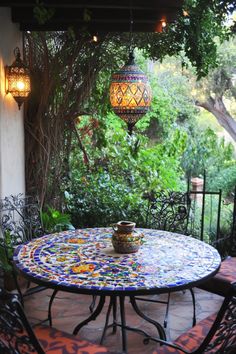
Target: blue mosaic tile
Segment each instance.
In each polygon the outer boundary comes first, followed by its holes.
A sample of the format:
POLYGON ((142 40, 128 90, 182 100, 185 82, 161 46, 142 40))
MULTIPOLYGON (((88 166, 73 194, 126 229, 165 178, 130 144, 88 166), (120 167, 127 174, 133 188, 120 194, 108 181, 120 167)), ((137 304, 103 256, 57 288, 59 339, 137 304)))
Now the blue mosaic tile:
POLYGON ((194 282, 206 277, 217 269, 221 261, 218 252, 212 247, 191 237, 158 230, 136 229, 144 234, 144 243, 136 254, 118 254, 113 251, 111 242, 112 228, 94 228, 92 229, 70 230, 41 237, 17 248, 14 253, 14 261, 17 267, 27 274, 50 283, 73 288, 102 290, 131 291, 147 289, 155 289, 158 294, 158 289, 184 286, 188 287, 194 282))

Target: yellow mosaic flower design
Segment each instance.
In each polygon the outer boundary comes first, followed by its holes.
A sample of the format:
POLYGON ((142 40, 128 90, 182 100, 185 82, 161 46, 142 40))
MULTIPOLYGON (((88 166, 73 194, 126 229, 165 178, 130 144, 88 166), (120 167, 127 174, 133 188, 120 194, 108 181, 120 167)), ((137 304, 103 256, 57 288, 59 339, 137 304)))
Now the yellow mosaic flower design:
POLYGON ((95 268, 95 265, 93 264, 83 264, 76 266, 72 266, 72 268, 71 268, 74 273, 84 273, 93 272, 95 268))
POLYGON ((84 244, 86 241, 84 239, 78 238, 71 238, 67 241, 70 243, 77 244, 84 244))

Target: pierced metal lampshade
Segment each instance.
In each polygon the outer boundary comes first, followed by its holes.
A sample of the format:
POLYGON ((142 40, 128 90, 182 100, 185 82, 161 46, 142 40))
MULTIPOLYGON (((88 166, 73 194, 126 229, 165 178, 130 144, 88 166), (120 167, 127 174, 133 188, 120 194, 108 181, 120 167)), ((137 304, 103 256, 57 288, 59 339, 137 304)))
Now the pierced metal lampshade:
POLYGON ((117 115, 127 123, 128 127, 129 134, 131 135, 134 126, 140 118, 142 118, 147 112, 150 106, 151 102, 151 89, 147 78, 143 71, 141 71, 135 63, 133 53, 130 53, 128 63, 122 67, 119 71, 113 74, 110 87, 110 101, 114 111, 116 115, 117 115))
POLYGON ((6 66, 6 93, 11 93, 18 105, 19 109, 24 101, 25 101, 31 91, 30 75, 29 70, 23 62, 20 57, 20 51, 18 47, 14 49, 15 60, 11 66, 6 66))

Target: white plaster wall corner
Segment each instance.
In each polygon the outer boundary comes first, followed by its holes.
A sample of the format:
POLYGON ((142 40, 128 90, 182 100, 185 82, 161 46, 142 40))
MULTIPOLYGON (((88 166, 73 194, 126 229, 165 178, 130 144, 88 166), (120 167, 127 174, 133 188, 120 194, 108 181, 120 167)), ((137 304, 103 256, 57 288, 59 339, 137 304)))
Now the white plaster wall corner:
POLYGON ((0 108, 0 199, 11 194, 25 193, 25 165, 24 142, 24 133, 23 108, 19 111, 17 104, 11 95, 5 93, 5 65, 10 65, 14 59, 13 49, 16 47, 22 48, 22 34, 19 30, 19 26, 11 22, 11 12, 10 8, 0 8, 0 75, 1 79, 0 108))

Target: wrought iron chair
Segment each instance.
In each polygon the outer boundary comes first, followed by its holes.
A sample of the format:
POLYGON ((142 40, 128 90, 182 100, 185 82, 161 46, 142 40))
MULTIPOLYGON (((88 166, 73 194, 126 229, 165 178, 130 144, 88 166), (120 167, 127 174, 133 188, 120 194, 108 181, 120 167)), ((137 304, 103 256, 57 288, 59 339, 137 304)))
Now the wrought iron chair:
POLYGON ((145 340, 146 344, 150 339, 162 344, 152 354, 180 354, 184 353, 189 354, 201 354, 205 353, 210 354, 232 354, 236 353, 236 283, 231 285, 218 313, 209 316, 201 321, 194 327, 182 334, 172 343, 161 340, 157 338, 146 338, 145 340))
POLYGON ((0 289, 0 353, 9 354, 13 353, 22 354, 39 353, 37 354, 56 353, 61 353, 68 354, 72 353, 79 354, 99 354, 108 353, 108 350, 104 347, 102 347, 84 340, 80 340, 64 332, 62 332, 51 327, 39 325, 34 327, 34 331, 31 327, 27 319, 20 301, 19 300, 19 295, 15 294, 10 294, 1 288, 0 289))
POLYGON ((161 191, 156 193, 152 192, 144 195, 144 199, 148 200, 148 204, 146 216, 146 223, 147 227, 163 230, 176 232, 177 233, 187 234, 190 208, 191 204, 191 200, 188 192, 185 193, 165 190, 167 191, 161 191))
POLYGON ((234 201, 234 206, 232 215, 233 219, 231 231, 231 235, 227 238, 220 239, 220 238, 216 240, 216 247, 219 251, 227 249, 230 256, 223 258, 220 268, 216 275, 199 286, 197 287, 203 290, 225 297, 229 289, 236 280, 236 220, 236 188, 235 186, 234 201))
MULTIPOLYGON (((17 195, 12 195, 1 200, 0 201, 0 228, 2 236, 0 239, 0 243, 1 253, 4 252, 6 261, 9 263, 9 275, 12 275, 17 290, 21 298, 22 304, 24 297, 46 289, 47 288, 37 285, 31 287, 29 281, 26 291, 22 292, 21 288, 19 284, 17 274, 12 263, 12 259, 14 248, 18 245, 26 242, 43 235, 43 229, 41 221, 39 204, 35 197, 29 196, 23 196, 23 194, 19 194, 17 195)), ((48 319, 51 325, 51 309, 52 303, 57 291, 54 290, 49 303, 48 319)))
MULTIPOLYGON (((145 227, 174 232, 183 234, 187 234, 190 208, 191 204, 191 200, 188 192, 185 193, 165 190, 167 191, 161 191, 156 193, 152 192, 144 195, 144 197, 147 201, 148 205, 147 206, 146 218, 145 227)), ((144 297, 136 297, 136 301, 137 300, 152 302, 156 302, 166 304, 166 310, 164 322, 164 326, 166 329, 169 310, 170 298, 170 292, 169 292, 166 300, 160 300, 152 299, 144 297)), ((193 290, 189 289, 191 293, 193 304, 193 326, 196 322, 195 305, 195 298, 193 290)))
POLYGON ((220 268, 216 275, 202 284, 197 287, 201 289, 224 297, 225 297, 226 294, 230 287, 231 287, 232 283, 236 282, 236 257, 228 257, 222 261, 220 268))

